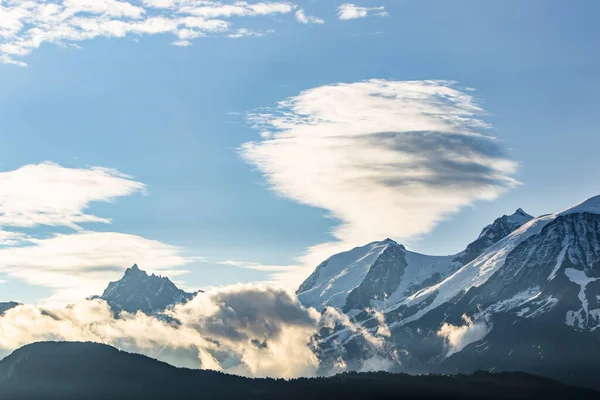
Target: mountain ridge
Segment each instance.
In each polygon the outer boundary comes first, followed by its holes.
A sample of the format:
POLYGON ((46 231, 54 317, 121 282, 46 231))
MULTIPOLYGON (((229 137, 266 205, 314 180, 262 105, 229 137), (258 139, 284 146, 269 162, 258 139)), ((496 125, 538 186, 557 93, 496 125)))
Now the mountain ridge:
POLYGON ((439 282, 480 255, 483 251, 534 218, 519 207, 513 214, 500 217, 484 228, 478 238, 467 246, 465 250, 453 255, 445 256, 435 256, 411 252, 402 245, 388 238, 382 241, 376 241, 330 257, 319 265, 315 270, 299 287, 296 293, 304 305, 314 307, 320 311, 329 305, 347 312, 369 306, 378 307, 377 303, 397 302, 423 288, 439 282), (374 288, 376 280, 386 287, 374 288))

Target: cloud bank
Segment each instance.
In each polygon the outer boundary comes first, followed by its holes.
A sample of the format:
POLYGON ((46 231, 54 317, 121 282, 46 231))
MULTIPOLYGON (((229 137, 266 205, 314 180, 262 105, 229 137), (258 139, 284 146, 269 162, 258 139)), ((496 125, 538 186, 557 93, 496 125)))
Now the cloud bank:
POLYGON ((309 344, 318 324, 319 314, 313 309, 306 309, 298 302, 293 293, 264 286, 236 285, 197 296, 192 300, 165 313, 170 319, 145 315, 141 313, 133 314, 123 313, 119 318, 115 318, 106 303, 100 300, 85 300, 63 309, 45 309, 24 305, 11 309, 0 317, 0 357, 28 343, 47 340, 90 341, 105 343, 127 351, 141 353, 180 366, 220 370, 248 376, 266 376, 289 377, 314 375, 319 362, 309 344))
MULTIPOLYGON (((45 43, 50 43, 63 46, 76 46, 81 42, 98 37, 121 38, 131 35, 139 36, 163 34, 172 34, 175 38, 173 44, 180 46, 190 45, 193 39, 210 35, 222 35, 234 38, 252 36, 262 36, 261 32, 256 32, 244 27, 236 28, 231 20, 235 18, 237 23, 240 18, 260 17, 289 14, 297 7, 293 4, 283 1, 264 1, 258 2, 236 1, 230 4, 207 0, 69 0, 30 1, 26 0, 2 0, 0 4, 0 62, 25 66, 26 64, 21 58, 45 43)), ((308 22, 316 23, 317 19, 305 17, 308 22)))
POLYGON ((123 312, 116 317, 103 299, 83 300, 65 308, 44 308, 22 305, 10 309, 0 316, 0 358, 23 345, 40 341, 89 341, 105 343, 127 351, 144 354, 181 367, 210 369, 254 377, 278 377, 287 378, 337 373, 348 370, 372 371, 388 369, 398 365, 398 355, 392 344, 386 341, 390 332, 372 332, 353 322, 344 314, 330 307, 321 314, 314 309, 302 306, 293 292, 261 284, 237 284, 200 293, 187 303, 177 305, 161 314, 150 316, 140 312, 133 314, 123 312), (350 337, 361 337, 363 359, 359 361, 354 354, 351 365, 346 364, 346 354, 342 344, 350 337), (323 363, 319 348, 320 340, 325 340, 339 358, 323 363), (326 338, 319 336, 325 332, 334 333, 326 338))
POLYGON ((250 115, 249 120, 261 134, 261 140, 246 143, 240 147, 241 156, 263 173, 272 189, 282 196, 307 205, 324 209, 340 223, 332 232, 337 241, 313 247, 302 262, 312 268, 333 253, 376 240, 388 237, 403 241, 428 232, 440 221, 477 200, 491 200, 518 184, 514 177, 518 166, 510 157, 500 141, 485 133, 490 127, 482 118, 485 113, 472 96, 472 91, 458 88, 454 83, 443 81, 403 81, 370 80, 361 82, 327 85, 308 90, 281 102, 277 106, 250 115))

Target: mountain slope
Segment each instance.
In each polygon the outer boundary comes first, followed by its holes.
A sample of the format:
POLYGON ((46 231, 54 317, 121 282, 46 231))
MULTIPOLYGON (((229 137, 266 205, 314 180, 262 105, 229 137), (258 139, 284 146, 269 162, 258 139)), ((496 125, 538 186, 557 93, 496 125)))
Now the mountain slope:
POLYGON ((478 373, 468 376, 412 376, 383 373, 343 374, 328 378, 299 379, 288 381, 281 380, 244 378, 211 371, 179 369, 143 356, 126 353, 105 345, 89 343, 37 343, 21 348, 0 362, 0 398, 29 400, 112 399, 195 399, 199 398, 214 399, 330 399, 334 398, 355 399, 387 399, 401 397, 408 399, 492 399, 509 398, 532 399, 566 398, 589 399, 597 398, 599 393, 590 390, 566 386, 553 381, 521 373, 503 374, 478 373))
POLYGON ((180 289, 166 277, 157 276, 153 274, 149 275, 144 271, 140 270, 137 265, 134 265, 125 271, 124 275, 120 280, 110 283, 99 298, 105 300, 116 312, 125 311, 132 313, 141 311, 147 314, 151 314, 162 311, 172 305, 188 301, 194 297, 195 293, 189 293, 180 289))

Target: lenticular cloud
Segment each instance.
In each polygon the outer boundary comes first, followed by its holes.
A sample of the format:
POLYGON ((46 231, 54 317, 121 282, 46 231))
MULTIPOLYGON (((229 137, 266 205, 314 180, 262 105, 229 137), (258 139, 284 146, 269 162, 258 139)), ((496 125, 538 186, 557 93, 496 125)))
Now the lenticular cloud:
MULTIPOLYGON (((517 167, 500 141, 485 133, 491 127, 481 118, 486 113, 476 102, 470 89, 460 89, 450 81, 402 81, 370 80, 356 83, 327 85, 308 90, 279 103, 276 107, 251 114, 250 121, 261 133, 261 140, 243 144, 240 150, 242 157, 260 170, 277 193, 304 204, 328 210, 340 223, 333 233, 344 247, 387 237, 403 240, 428 232, 444 218, 479 199, 491 200, 518 183, 514 178, 517 167)), ((332 251, 338 249, 325 244, 320 250, 332 251)), ((307 262, 314 263, 325 254, 320 254, 307 262)))

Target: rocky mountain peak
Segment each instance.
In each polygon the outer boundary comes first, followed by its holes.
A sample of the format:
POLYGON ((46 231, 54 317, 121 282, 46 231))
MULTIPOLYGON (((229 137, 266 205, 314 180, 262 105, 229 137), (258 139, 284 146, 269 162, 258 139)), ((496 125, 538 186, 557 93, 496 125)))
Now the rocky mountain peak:
POLYGON ((139 268, 137 264, 134 264, 133 266, 125 270, 124 277, 137 276, 148 276, 148 274, 140 269, 139 268))
POLYGON ((121 279, 110 283, 104 291, 100 298, 108 302, 111 308, 118 312, 125 311, 133 313, 139 311, 150 314, 162 311, 172 305, 190 300, 196 294, 186 292, 180 289, 168 278, 155 275, 156 274, 149 275, 135 264, 127 269, 121 279))

